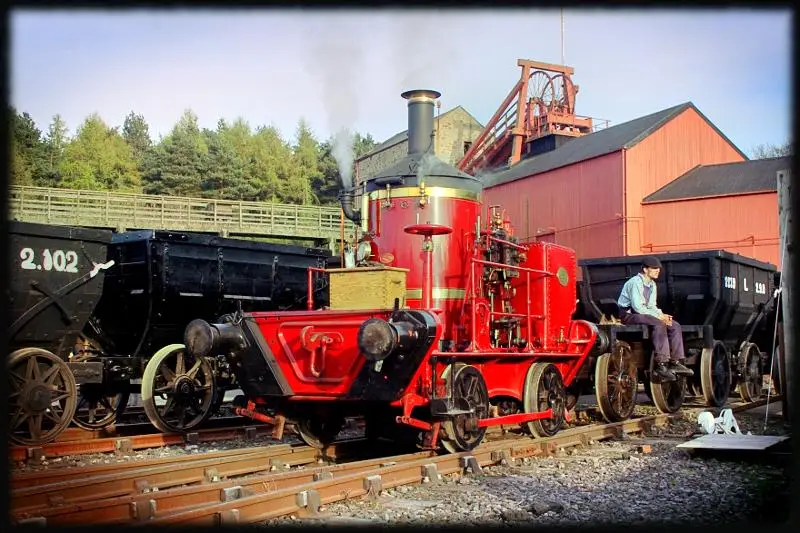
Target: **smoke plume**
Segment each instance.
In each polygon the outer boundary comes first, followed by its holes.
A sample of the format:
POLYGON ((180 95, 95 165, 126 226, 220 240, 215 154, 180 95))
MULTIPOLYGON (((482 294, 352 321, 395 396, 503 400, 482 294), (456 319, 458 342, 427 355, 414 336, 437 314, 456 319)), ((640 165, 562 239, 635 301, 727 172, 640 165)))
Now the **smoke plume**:
POLYGON ((354 141, 354 137, 348 129, 344 128, 338 131, 335 135, 331 153, 337 162, 343 187, 345 190, 350 189, 353 185, 353 176, 354 154, 353 147, 354 141))
POLYGON ((359 104, 357 88, 360 83, 360 77, 364 70, 364 59, 362 51, 352 40, 347 40, 345 36, 352 35, 347 28, 333 28, 329 26, 318 33, 320 37, 309 51, 308 64, 307 68, 321 84, 320 92, 327 117, 329 131, 334 132, 332 154, 337 163, 343 187, 347 189, 353 186, 353 172, 354 156, 353 152, 354 136, 351 129, 358 118, 359 104))

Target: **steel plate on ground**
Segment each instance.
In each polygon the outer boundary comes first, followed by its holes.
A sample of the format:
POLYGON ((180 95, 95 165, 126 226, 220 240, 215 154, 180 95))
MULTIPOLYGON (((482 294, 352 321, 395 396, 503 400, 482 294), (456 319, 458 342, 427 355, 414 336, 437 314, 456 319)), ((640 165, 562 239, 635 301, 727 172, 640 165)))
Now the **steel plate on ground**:
POLYGON ((679 444, 677 448, 700 449, 735 450, 765 450, 777 444, 787 440, 790 437, 784 436, 748 435, 734 434, 710 434, 679 444))

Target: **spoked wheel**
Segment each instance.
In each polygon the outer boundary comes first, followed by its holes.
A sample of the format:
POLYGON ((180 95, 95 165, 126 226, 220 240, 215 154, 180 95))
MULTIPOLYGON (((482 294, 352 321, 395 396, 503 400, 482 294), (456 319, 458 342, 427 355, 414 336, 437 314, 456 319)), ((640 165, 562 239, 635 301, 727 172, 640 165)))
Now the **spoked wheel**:
POLYGON ((526 413, 542 412, 552 408, 552 418, 536 420, 527 423, 527 427, 533 436, 544 437, 554 436, 561 428, 565 419, 566 393, 562 377, 556 366, 550 363, 543 363, 539 362, 531 364, 526 377, 524 392, 524 409, 526 413))
MULTIPOLYGON (((127 405, 129 398, 129 391, 115 392, 110 389, 108 385, 104 384, 87 383, 78 385, 78 397, 76 409, 72 422, 79 427, 86 430, 97 430, 105 428, 116 421, 127 405)), ((90 362, 99 360, 98 358, 88 355, 81 355, 72 359, 73 362, 90 362)))
POLYGON ((325 417, 327 418, 316 417, 306 418, 296 422, 296 429, 301 439, 308 445, 314 448, 323 449, 331 444, 344 426, 344 418, 340 416, 325 417))
POLYGON ((24 445, 38 445, 53 441, 68 427, 75 413, 77 400, 77 387, 73 374, 65 362, 50 352, 39 348, 23 348, 12 353, 9 357, 7 365, 9 390, 9 436, 13 442, 24 445))
POLYGON ((701 389, 706 405, 710 407, 721 407, 726 403, 730 393, 731 385, 731 373, 729 356, 725 347, 721 341, 715 341, 712 348, 703 348, 700 360, 700 367, 701 389))
POLYGON ((763 380, 761 362, 761 354, 757 345, 753 343, 746 343, 742 350, 742 358, 744 365, 742 374, 742 378, 739 384, 739 392, 743 401, 748 402, 752 402, 757 400, 762 396, 763 380))
POLYGON ((636 405, 636 398, 638 391, 637 369, 629 344, 617 340, 614 352, 603 354, 598 358, 595 369, 595 391, 601 413, 608 422, 617 422, 629 419, 636 405))
POLYGON ((164 432, 180 433, 194 428, 200 424, 210 415, 215 389, 215 381, 212 368, 207 359, 193 357, 186 353, 184 344, 173 344, 163 348, 153 355, 147 364, 142 378, 141 391, 142 404, 150 421, 155 427, 164 432), (157 396, 165 400, 164 405, 157 405, 155 400, 157 396))
POLYGON ((649 380, 649 388, 653 402, 658 410, 662 413, 673 413, 678 411, 681 407, 684 401, 686 393, 686 378, 678 375, 676 381, 659 383, 654 383, 649 380))
POLYGON ((463 363, 456 363, 445 368, 443 375, 446 385, 453 395, 452 399, 456 409, 463 410, 472 410, 470 414, 458 414, 442 422, 442 430, 441 443, 446 450, 451 453, 457 453, 471 450, 478 446, 484 437, 487 428, 481 428, 476 424, 481 420, 489 417, 490 405, 488 391, 484 378, 477 368, 463 363))

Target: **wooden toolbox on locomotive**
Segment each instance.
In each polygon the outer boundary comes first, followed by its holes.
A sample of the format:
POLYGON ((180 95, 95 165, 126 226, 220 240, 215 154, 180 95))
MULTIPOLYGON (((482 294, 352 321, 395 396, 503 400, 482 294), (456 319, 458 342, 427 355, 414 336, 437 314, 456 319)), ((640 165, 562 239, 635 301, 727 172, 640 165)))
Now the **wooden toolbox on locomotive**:
POLYGON ((326 271, 329 275, 330 309, 344 310, 349 309, 357 310, 370 309, 389 309, 393 307, 395 298, 399 298, 400 306, 404 306, 406 294, 406 277, 409 270, 395 267, 376 266, 368 267, 330 269, 326 271))

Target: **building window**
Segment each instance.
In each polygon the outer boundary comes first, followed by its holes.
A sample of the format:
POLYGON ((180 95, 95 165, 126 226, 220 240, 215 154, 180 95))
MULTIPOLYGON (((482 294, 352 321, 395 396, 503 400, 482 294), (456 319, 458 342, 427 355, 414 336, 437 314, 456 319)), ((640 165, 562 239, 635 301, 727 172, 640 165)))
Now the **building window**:
POLYGON ((465 141, 463 144, 464 155, 465 154, 466 154, 469 150, 472 144, 472 141, 465 141))

